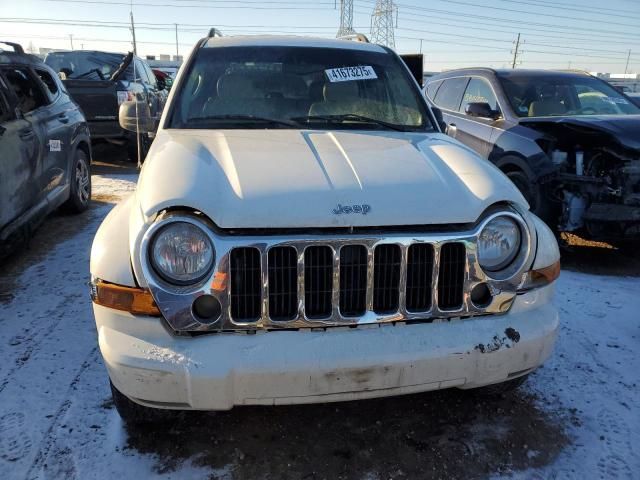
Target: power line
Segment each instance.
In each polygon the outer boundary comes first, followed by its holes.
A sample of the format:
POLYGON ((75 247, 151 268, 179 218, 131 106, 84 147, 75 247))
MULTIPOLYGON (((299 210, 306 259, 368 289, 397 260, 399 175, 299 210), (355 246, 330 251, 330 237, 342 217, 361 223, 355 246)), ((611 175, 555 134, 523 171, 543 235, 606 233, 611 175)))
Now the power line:
MULTIPOLYGON (((449 10, 445 10, 422 7, 418 7, 404 4, 397 4, 398 7, 404 10, 413 10, 421 12, 426 12, 437 13, 449 16, 469 18, 476 20, 475 23, 479 20, 483 20, 497 22, 494 17, 462 12, 453 12, 449 10)), ((557 28, 565 31, 572 32, 575 30, 587 31, 592 37, 594 33, 605 33, 620 36, 624 39, 631 36, 640 38, 640 35, 624 33, 617 31, 578 27, 574 26, 570 27, 566 27, 562 25, 547 24, 538 22, 527 22, 527 26, 538 26, 550 28, 557 28)), ((410 15, 432 19, 434 15, 428 15, 416 13, 410 15)), ((504 26, 504 22, 509 20, 497 20, 499 25, 504 26)), ((358 0, 362 2, 370 3, 373 0, 358 0)), ((574 18, 568 17, 574 20, 574 18)))
MULTIPOLYGON (((460 0, 447 0, 447 3, 467 6, 478 7, 480 8, 507 12, 545 17, 569 19, 570 20, 577 20, 573 17, 548 13, 534 12, 522 10, 486 5, 471 2, 467 2, 460 0)), ((629 27, 634 29, 638 26, 629 24, 595 19, 580 18, 579 20, 582 21, 595 23, 629 27)))
MULTIPOLYGON (((60 3, 90 4, 113 5, 119 5, 145 7, 176 8, 197 8, 220 9, 220 6, 208 5, 179 5, 168 3, 138 3, 119 1, 93 0, 39 0, 42 1, 60 3)), ((292 6, 268 6, 264 7, 254 4, 250 5, 246 5, 247 2, 243 0, 237 0, 241 5, 236 5, 227 8, 239 9, 266 10, 326 10, 325 8, 292 6)), ((268 2, 259 2, 262 3, 270 3, 268 2)))
POLYGON ((521 0, 497 0, 502 2, 529 5, 536 7, 551 8, 561 8, 564 10, 568 10, 582 12, 595 13, 601 15, 605 15, 626 18, 640 18, 640 17, 630 16, 627 14, 635 14, 640 12, 640 11, 633 11, 607 8, 597 7, 596 8, 582 5, 554 2, 547 0, 537 0, 533 2, 521 0), (618 12, 616 13, 606 13, 604 12, 618 12))

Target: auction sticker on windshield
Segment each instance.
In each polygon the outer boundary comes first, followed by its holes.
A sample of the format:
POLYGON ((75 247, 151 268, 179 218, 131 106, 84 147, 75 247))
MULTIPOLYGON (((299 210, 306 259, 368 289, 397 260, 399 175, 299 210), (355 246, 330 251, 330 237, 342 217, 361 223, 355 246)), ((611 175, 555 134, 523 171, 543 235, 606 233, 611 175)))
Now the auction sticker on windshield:
POLYGON ((355 66, 353 67, 343 67, 330 69, 326 69, 325 72, 330 82, 338 82, 359 80, 374 79, 378 78, 372 66, 355 66))

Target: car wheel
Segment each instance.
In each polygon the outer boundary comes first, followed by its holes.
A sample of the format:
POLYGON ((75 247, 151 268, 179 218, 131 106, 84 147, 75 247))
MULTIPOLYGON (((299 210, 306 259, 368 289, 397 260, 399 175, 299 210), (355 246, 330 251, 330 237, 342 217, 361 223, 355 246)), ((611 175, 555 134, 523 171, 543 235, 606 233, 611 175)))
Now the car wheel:
POLYGON ((490 397, 499 396, 511 393, 519 388, 523 384, 525 383, 529 376, 528 374, 500 383, 490 385, 483 387, 478 388, 474 390, 474 393, 484 396, 490 397))
POLYGON ((126 424, 132 426, 165 422, 171 419, 172 411, 152 408, 140 405, 131 400, 119 391, 110 380, 110 385, 113 402, 119 415, 126 424))
POLYGON ((527 174, 520 170, 515 170, 506 172, 507 176, 522 194, 529 204, 530 211, 547 223, 553 230, 557 230, 558 218, 560 213, 557 206, 549 200, 544 186, 532 182, 527 175, 527 174))
MULTIPOLYGON (((128 140, 127 147, 128 160, 132 163, 138 163, 138 143, 135 134, 128 140)), ((151 141, 147 134, 141 134, 140 142, 141 150, 140 163, 144 163, 151 141)))
POLYGON ((74 213, 80 213, 84 211, 88 208, 91 198, 91 177, 90 164, 86 153, 79 149, 75 151, 72 171, 70 173, 70 196, 65 205, 68 210, 74 213))
POLYGON ((506 172, 507 176, 522 194, 529 204, 532 212, 535 213, 539 207, 540 201, 540 193, 538 188, 531 182, 526 174, 519 170, 506 172))

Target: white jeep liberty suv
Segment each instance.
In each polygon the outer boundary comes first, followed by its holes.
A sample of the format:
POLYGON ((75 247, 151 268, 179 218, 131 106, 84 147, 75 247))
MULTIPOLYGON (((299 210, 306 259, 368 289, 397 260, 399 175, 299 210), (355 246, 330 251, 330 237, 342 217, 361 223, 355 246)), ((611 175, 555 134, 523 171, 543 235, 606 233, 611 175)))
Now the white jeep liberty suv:
POLYGON ((437 113, 430 110, 401 58, 385 47, 361 42, 290 37, 220 37, 200 40, 181 70, 159 124, 155 125, 143 103, 127 102, 121 106, 120 121, 127 129, 158 130, 133 195, 113 209, 96 233, 91 256, 92 296, 99 341, 118 411, 127 422, 147 421, 161 409, 227 410, 237 405, 266 405, 353 400, 448 388, 515 387, 551 354, 558 330, 558 314, 551 302, 553 283, 559 273, 559 251, 553 234, 529 209, 521 194, 498 169, 440 131, 437 113))

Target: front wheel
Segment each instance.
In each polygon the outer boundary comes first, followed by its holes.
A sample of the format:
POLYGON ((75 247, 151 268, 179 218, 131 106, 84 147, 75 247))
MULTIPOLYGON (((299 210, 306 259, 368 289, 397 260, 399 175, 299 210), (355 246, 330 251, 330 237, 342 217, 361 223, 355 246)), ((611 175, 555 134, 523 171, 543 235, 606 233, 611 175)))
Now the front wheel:
POLYGON ((519 171, 510 171, 506 173, 507 176, 523 195, 525 199, 529 204, 531 210, 534 214, 539 208, 541 195, 537 186, 530 181, 527 175, 523 172, 518 170, 519 171))
POLYGON ((473 392, 482 396, 490 397, 494 397, 509 394, 518 389, 521 385, 525 383, 528 378, 529 374, 526 374, 519 377, 499 383, 477 388, 473 392))
POLYGON ((126 424, 131 426, 165 422, 170 419, 171 411, 151 408, 140 405, 131 400, 119 391, 110 380, 110 386, 113 402, 119 415, 126 424))
POLYGON ((506 175, 518 189, 520 191, 530 207, 530 211, 547 223, 553 230, 557 230, 557 224, 559 213, 553 203, 545 195, 545 187, 538 183, 534 183, 523 171, 519 170, 506 172, 506 175))
POLYGON ((73 213, 80 213, 85 211, 89 205, 91 197, 91 179, 90 166, 87 155, 83 150, 77 149, 74 155, 73 167, 70 173, 70 196, 64 206, 73 213))

